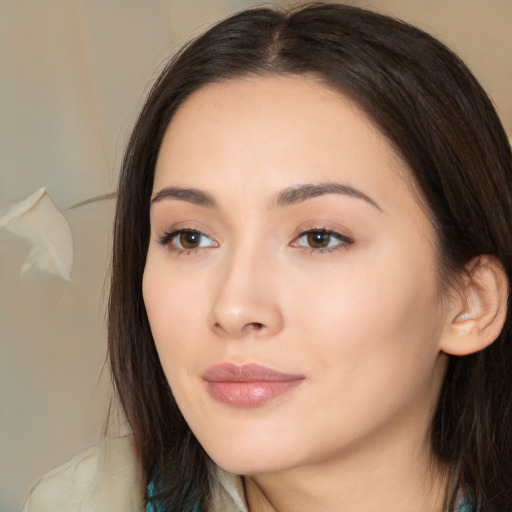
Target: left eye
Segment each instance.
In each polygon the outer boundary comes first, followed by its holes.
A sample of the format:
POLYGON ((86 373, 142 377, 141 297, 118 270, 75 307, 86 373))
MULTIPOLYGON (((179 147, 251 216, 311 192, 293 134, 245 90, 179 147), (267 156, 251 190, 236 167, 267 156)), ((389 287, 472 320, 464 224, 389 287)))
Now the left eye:
POLYGON ((312 230, 304 232, 297 238, 293 244, 295 246, 306 247, 319 250, 326 249, 331 249, 352 243, 352 240, 342 234, 328 230, 323 229, 319 230, 312 230))
POLYGON ((183 230, 178 230, 165 234, 160 240, 161 245, 169 245, 174 249, 185 251, 206 247, 215 247, 217 246, 216 242, 200 231, 187 229, 181 229, 183 230))

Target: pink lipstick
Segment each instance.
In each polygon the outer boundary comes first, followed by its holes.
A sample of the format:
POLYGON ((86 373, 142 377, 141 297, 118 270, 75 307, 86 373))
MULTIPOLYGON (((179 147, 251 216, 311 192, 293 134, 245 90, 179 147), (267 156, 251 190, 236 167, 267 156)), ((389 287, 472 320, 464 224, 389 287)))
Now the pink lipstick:
POLYGON ((253 364, 239 366, 229 363, 223 363, 214 366, 207 370, 202 379, 207 383, 209 393, 216 400, 239 408, 251 408, 260 406, 272 399, 286 393, 296 387, 306 379, 301 375, 285 374, 264 366, 253 364))

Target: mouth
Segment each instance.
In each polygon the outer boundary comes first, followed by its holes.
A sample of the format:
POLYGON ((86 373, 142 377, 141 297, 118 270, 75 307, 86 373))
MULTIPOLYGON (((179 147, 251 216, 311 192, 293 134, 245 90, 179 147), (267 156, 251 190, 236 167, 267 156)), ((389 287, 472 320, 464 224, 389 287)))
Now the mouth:
POLYGON ((290 391, 299 385, 305 380, 305 376, 282 373, 267 367, 255 364, 250 364, 239 366, 228 363, 215 365, 207 370, 202 378, 206 382, 208 391, 212 398, 220 402, 240 408, 252 408, 261 406, 269 401, 290 391))

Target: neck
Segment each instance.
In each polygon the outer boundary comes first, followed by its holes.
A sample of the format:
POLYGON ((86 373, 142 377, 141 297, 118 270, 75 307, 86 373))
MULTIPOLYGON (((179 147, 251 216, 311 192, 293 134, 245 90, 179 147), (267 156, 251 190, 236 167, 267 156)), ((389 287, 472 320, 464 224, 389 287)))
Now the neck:
POLYGON ((449 477, 449 472, 440 464, 436 462, 424 442, 409 447, 400 445, 394 438, 387 443, 378 442, 367 443, 363 450, 354 448, 353 453, 334 458, 287 470, 244 477, 246 496, 250 512, 312 512, 330 510, 337 510, 345 512, 389 511, 398 512, 443 512, 449 477))

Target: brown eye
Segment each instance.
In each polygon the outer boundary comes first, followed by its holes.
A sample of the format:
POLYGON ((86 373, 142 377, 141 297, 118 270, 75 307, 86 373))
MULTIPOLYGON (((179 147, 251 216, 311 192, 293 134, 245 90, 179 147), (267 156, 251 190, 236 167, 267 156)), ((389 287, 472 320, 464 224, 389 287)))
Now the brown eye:
POLYGON ((328 247, 332 237, 329 233, 324 232, 320 231, 314 231, 307 233, 306 238, 307 236, 307 241, 308 245, 312 248, 319 249, 328 247))
POLYGON ((187 249, 194 249, 198 247, 201 241, 201 233, 197 232, 189 231, 184 231, 179 234, 178 237, 180 248, 187 249))
POLYGON ((179 229, 177 230, 165 233, 158 241, 162 246, 167 246, 171 249, 179 251, 192 251, 207 247, 218 247, 218 244, 213 240, 203 233, 197 230, 191 229, 179 229))
POLYGON ((299 247, 303 247, 311 249, 314 251, 325 252, 338 249, 349 245, 353 243, 353 240, 346 236, 334 231, 326 229, 313 229, 303 232, 292 244, 292 246, 299 247))

